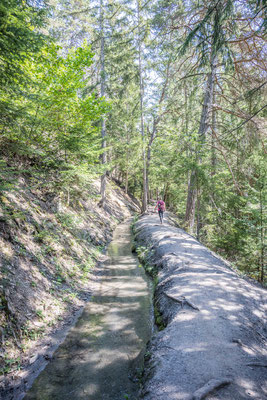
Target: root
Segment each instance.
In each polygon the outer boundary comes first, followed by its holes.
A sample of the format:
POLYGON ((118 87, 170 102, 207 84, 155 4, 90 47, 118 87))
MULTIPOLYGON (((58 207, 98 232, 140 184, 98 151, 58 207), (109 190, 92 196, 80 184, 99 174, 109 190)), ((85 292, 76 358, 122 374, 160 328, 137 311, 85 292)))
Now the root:
POLYGON ((218 388, 229 384, 232 383, 232 380, 228 378, 224 378, 220 379, 212 379, 202 387, 193 393, 192 400, 201 400, 205 398, 209 393, 218 388))
POLYGON ((167 292, 163 292, 166 296, 174 301, 175 301, 181 304, 182 309, 185 304, 186 304, 192 308, 196 310, 200 311, 198 307, 193 304, 193 303, 188 300, 183 296, 180 298, 178 298, 166 293, 167 292))
POLYGON ((254 362, 250 362, 252 363, 247 363, 246 366, 253 366, 267 368, 267 364, 266 363, 254 362))
POLYGON ((244 346, 243 342, 239 339, 233 339, 232 342, 235 343, 239 344, 239 345, 244 347, 244 346))

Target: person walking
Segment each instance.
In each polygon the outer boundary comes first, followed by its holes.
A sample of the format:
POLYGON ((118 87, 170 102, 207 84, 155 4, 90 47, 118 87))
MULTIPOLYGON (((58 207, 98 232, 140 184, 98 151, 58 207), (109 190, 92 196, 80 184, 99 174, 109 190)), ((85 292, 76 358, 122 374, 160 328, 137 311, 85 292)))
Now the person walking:
POLYGON ((154 210, 158 209, 158 211, 159 216, 160 220, 161 225, 163 222, 163 218, 164 214, 163 214, 166 208, 165 206, 165 202, 159 197, 157 200, 157 203, 154 210))

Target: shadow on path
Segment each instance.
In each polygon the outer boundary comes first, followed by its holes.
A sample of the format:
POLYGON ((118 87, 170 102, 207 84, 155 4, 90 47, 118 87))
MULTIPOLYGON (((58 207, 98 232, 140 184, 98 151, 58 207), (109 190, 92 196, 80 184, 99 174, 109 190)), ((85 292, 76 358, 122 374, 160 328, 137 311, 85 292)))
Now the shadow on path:
POLYGON ((98 291, 87 305, 82 315, 63 343, 54 354, 53 359, 35 381, 31 389, 23 399, 28 400, 66 400, 70 399, 111 400, 135 399, 139 388, 135 378, 136 369, 142 365, 143 353, 151 332, 151 300, 149 283, 142 269, 138 267, 137 259, 131 254, 131 235, 128 221, 118 226, 108 250, 108 259, 103 266, 103 273, 98 291))
POLYGON ((160 227, 157 216, 147 215, 140 219, 136 227, 138 242, 151 247, 149 262, 158 268, 158 286, 155 294, 157 308, 162 314, 167 327, 153 338, 149 351, 153 354, 145 370, 153 369, 152 377, 148 375, 143 393, 146 400, 187 400, 193 398, 193 394, 213 380, 222 381, 231 381, 232 383, 205 398, 215 400, 219 399, 236 400, 246 399, 261 400, 267 398, 266 351, 266 290, 238 276, 227 264, 199 242, 181 229, 171 226, 166 222, 160 227))

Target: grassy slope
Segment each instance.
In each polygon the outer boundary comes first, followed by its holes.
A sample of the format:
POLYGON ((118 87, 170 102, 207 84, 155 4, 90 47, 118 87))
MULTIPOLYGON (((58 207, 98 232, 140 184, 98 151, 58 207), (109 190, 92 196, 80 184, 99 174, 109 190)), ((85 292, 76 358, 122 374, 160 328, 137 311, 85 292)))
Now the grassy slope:
MULTIPOLYGON (((72 191, 68 206, 60 196, 45 185, 33 184, 34 177, 21 173, 13 190, 0 192, 0 260, 1 264, 0 277, 0 337, 1 341, 0 356, 0 375, 17 370, 30 355, 33 347, 39 339, 57 328, 64 319, 84 304, 90 293, 90 279, 94 267, 106 243, 111 239, 112 231, 120 220, 129 214, 129 207, 134 208, 134 204, 115 184, 109 183, 107 192, 108 200, 106 211, 98 207, 99 197, 99 182, 95 181, 82 188, 77 185, 72 191)), ((47 175, 47 180, 52 179, 47 175)))

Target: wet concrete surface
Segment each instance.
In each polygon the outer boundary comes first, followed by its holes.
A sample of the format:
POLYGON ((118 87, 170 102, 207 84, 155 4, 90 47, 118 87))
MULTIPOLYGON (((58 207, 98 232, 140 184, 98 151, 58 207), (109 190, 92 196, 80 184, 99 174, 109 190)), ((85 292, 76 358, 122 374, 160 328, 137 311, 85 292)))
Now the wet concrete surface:
POLYGON ((152 326, 151 313, 151 293, 150 284, 142 268, 139 268, 137 259, 131 252, 131 242, 130 221, 128 220, 118 226, 114 233, 114 237, 108 248, 108 257, 103 266, 103 270, 98 290, 85 308, 75 327, 71 329, 66 339, 54 354, 53 358, 36 380, 23 400, 85 400, 114 400, 137 399, 138 387, 137 372, 142 366, 143 355, 146 343, 150 338, 152 326))

